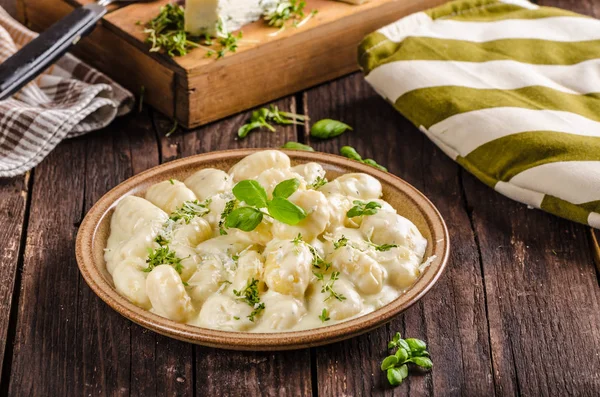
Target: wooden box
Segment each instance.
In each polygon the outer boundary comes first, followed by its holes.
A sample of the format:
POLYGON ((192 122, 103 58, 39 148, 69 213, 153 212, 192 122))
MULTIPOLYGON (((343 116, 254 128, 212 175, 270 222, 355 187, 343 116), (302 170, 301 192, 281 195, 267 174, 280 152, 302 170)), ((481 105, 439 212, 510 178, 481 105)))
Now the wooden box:
MULTIPOLYGON (((73 52, 138 95, 144 86, 144 101, 189 128, 195 127, 273 100, 357 70, 357 45, 365 35, 408 14, 440 4, 445 0, 372 0, 361 5, 353 5, 330 0, 306 0, 306 11, 318 10, 317 14, 299 28, 290 27, 277 34, 273 34, 278 29, 270 27, 262 20, 243 27, 243 37, 237 51, 220 59, 208 58, 204 49, 196 49, 182 57, 171 58, 163 54, 148 52, 149 46, 144 41, 143 25, 158 13, 159 7, 171 0, 161 0, 148 3, 133 4, 112 9, 90 36, 77 45, 73 52)), ((70 3, 60 0, 18 0, 20 17, 34 30, 43 30, 77 6, 74 0, 70 3)), ((76 0, 80 5, 92 0, 76 0)))

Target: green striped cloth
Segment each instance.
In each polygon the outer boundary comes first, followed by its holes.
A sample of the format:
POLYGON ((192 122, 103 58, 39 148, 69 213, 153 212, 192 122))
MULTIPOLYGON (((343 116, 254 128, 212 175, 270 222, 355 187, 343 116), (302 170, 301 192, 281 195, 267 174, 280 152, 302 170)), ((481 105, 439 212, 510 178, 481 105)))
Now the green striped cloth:
POLYGON ((484 183, 510 198, 568 219, 600 228, 600 21, 556 8, 541 7, 524 0, 470 0, 451 2, 437 8, 406 17, 367 36, 359 46, 359 61, 369 84, 445 152, 484 183))

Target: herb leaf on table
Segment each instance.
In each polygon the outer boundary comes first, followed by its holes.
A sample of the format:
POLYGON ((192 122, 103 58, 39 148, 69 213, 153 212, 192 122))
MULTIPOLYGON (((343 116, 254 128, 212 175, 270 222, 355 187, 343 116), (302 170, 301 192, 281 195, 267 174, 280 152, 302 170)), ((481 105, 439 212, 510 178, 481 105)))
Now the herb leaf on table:
POLYGON ((414 338, 402 339, 400 333, 396 333, 393 338, 388 344, 388 349, 397 349, 395 353, 384 358, 381 364, 381 370, 386 371, 386 375, 389 383, 393 386, 398 386, 408 377, 409 371, 408 363, 411 363, 423 369, 428 370, 432 368, 433 364, 426 349, 426 342, 414 338))
POLYGON ((311 146, 292 141, 288 142, 280 147, 283 149, 298 150, 314 152, 315 151, 311 146))
POLYGON ((289 112, 280 111, 277 106, 272 105, 268 108, 262 108, 253 112, 247 123, 241 126, 238 130, 238 137, 244 138, 252 131, 264 127, 274 132, 275 128, 269 123, 273 123, 281 125, 300 124, 309 119, 305 116, 289 112))
POLYGON ((324 139, 329 139, 340 135, 349 130, 353 130, 351 126, 339 121, 331 119, 322 119, 313 124, 310 131, 310 135, 317 138, 324 139))
POLYGON ((374 167, 382 171, 388 172, 387 168, 384 167, 378 164, 375 160, 371 159, 363 159, 361 155, 352 147, 348 146, 343 146, 340 150, 341 155, 350 159, 355 160, 360 162, 374 167))

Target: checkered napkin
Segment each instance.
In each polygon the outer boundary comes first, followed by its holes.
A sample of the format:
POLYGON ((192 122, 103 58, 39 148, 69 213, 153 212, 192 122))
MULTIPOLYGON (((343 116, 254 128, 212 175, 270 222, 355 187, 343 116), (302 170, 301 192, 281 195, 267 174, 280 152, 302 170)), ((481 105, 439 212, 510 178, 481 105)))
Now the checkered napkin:
MULTIPOLYGON (((24 173, 40 163, 63 139, 75 137, 106 126, 117 116, 127 114, 132 108, 134 99, 132 94, 101 73, 87 65, 72 55, 67 54, 34 81, 29 84, 11 98, 0 102, 0 177, 10 177, 24 173)), ((36 37, 36 33, 29 30, 10 17, 6 11, 0 7, 0 62, 4 61, 24 45, 36 37)))

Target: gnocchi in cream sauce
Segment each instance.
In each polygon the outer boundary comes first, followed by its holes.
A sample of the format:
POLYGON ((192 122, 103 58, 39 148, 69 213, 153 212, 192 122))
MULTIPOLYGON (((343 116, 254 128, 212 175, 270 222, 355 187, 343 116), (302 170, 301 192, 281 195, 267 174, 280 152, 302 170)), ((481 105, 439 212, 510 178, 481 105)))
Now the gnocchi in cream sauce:
POLYGON ((266 150, 247 156, 229 170, 200 169, 182 181, 171 179, 151 186, 143 197, 127 196, 121 199, 113 212, 105 255, 106 268, 112 277, 116 290, 133 304, 174 321, 217 330, 257 332, 277 332, 307 329, 330 325, 369 313, 394 300, 416 282, 422 268, 427 242, 413 223, 400 215, 382 197, 382 184, 369 174, 347 173, 327 182, 325 169, 318 163, 292 164, 288 155, 276 150, 266 150))

